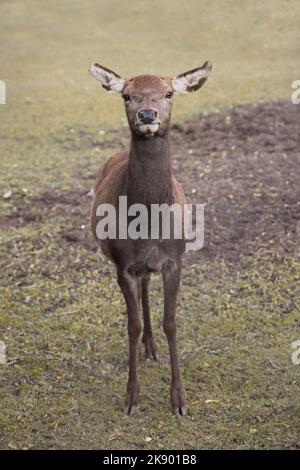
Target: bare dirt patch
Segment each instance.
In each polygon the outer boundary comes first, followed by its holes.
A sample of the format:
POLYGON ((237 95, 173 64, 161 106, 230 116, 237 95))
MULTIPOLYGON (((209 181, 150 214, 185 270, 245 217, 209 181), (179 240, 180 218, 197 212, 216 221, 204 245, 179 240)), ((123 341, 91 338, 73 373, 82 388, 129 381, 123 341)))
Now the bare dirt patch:
POLYGON ((283 102, 236 107, 224 113, 217 113, 206 116, 200 116, 183 124, 173 124, 173 146, 176 152, 174 165, 178 176, 186 191, 189 201, 205 203, 205 246, 201 251, 189 255, 189 259, 224 259, 235 261, 246 255, 257 255, 271 252, 281 255, 286 254, 299 255, 300 215, 300 138, 299 129, 300 107, 283 102))

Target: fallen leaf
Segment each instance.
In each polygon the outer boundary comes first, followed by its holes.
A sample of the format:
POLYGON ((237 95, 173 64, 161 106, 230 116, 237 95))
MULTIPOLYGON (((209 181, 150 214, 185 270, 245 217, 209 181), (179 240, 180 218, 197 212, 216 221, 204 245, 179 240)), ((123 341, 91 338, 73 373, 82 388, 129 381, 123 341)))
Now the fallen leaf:
POLYGON ((3 198, 6 199, 12 198, 11 197, 13 193, 11 190, 9 190, 3 194, 3 198))
POLYGON ((19 448, 18 447, 16 443, 12 441, 9 443, 8 442, 8 447, 15 450, 19 448))
POLYGON ((118 438, 123 436, 125 434, 122 432, 115 432, 117 433, 113 434, 108 437, 108 441, 111 441, 118 438))

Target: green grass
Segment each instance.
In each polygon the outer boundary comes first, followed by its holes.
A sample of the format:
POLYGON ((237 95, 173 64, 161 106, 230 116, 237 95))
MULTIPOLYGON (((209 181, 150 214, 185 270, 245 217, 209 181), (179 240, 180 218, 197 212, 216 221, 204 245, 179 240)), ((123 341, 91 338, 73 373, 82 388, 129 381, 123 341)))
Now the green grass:
MULTIPOLYGON (((81 217, 43 206, 42 219, 15 225, 16 218, 5 218, 1 225, 0 339, 7 345, 7 365, 0 365, 1 375, 0 448, 172 448, 292 448, 300 446, 299 409, 299 368, 291 363, 291 341, 299 339, 299 262, 292 258, 261 257, 245 259, 241 268, 218 262, 190 266, 184 270, 182 292, 178 310, 178 341, 182 368, 191 413, 185 420, 172 417, 169 402, 169 368, 166 342, 162 332, 162 293, 159 278, 154 279, 151 297, 155 331, 163 360, 159 366, 143 361, 140 368, 141 410, 134 419, 124 416, 122 410, 127 372, 127 336, 124 306, 117 287, 112 267, 97 254, 81 245, 63 242, 61 234, 72 227, 88 231, 88 212, 84 210, 81 217)), ((227 2, 131 1, 124 3, 115 1, 47 2, 9 0, 0 3, 1 79, 7 83, 7 105, 0 106, 1 160, 0 193, 3 217, 10 216, 23 207, 39 213, 44 192, 64 194, 90 190, 98 163, 120 147, 118 135, 109 131, 125 124, 121 100, 104 92, 86 72, 90 64, 95 59, 124 75, 148 72, 173 75, 211 59, 214 65, 213 76, 201 93, 177 99, 174 120, 239 103, 290 97, 291 81, 299 77, 299 9, 296 1, 249 2, 227 2), (103 142, 103 148, 91 145, 92 141, 103 142), (7 199, 1 197, 10 189, 13 195, 7 199)))
MULTIPOLYGON (((12 262, 7 273, 7 285, 2 288, 2 303, 1 326, 8 353, 8 365, 3 367, 1 394, 1 419, 2 447, 15 446, 19 448, 172 448, 289 448, 299 446, 299 375, 297 367, 291 364, 291 342, 296 339, 299 316, 296 292, 293 287, 299 279, 299 264, 289 258, 283 262, 269 257, 258 261, 249 259, 243 272, 230 273, 225 265, 192 266, 184 271, 182 292, 178 310, 178 340, 183 374, 190 406, 190 415, 185 420, 172 416, 169 401, 169 370, 167 349, 161 326, 162 312, 162 294, 159 279, 153 281, 152 301, 155 332, 161 352, 161 365, 142 361, 140 369, 141 403, 139 414, 132 419, 123 415, 122 409, 127 372, 127 336, 124 306, 117 289, 113 271, 99 263, 99 270, 80 269, 72 271, 66 265, 66 256, 56 263, 62 254, 57 244, 47 240, 31 263, 23 286, 20 271, 16 274, 17 262, 12 262), (37 272, 47 257, 51 279, 37 272)), ((27 237, 21 252, 27 253, 34 249, 34 239, 27 237)), ((78 249, 67 254, 68 260, 85 256, 87 251, 78 249)), ((86 265, 97 265, 97 254, 85 259, 86 265)))

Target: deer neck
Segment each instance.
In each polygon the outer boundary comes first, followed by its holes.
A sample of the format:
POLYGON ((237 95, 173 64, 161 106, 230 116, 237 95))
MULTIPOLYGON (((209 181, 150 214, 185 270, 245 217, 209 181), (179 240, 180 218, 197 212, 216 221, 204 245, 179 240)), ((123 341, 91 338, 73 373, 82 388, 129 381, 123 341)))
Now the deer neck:
POLYGON ((172 203, 172 176, 169 137, 168 132, 163 136, 155 136, 147 138, 137 136, 132 133, 127 179, 127 195, 129 204, 140 203, 147 205, 153 204, 172 203))

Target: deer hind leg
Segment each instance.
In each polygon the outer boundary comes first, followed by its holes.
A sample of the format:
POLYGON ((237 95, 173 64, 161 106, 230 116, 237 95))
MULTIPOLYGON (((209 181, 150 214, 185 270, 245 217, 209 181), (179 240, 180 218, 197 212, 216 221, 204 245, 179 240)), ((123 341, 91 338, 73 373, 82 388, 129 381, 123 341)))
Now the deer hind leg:
POLYGON ((149 294, 148 296, 150 277, 152 275, 148 275, 143 277, 141 283, 141 295, 143 311, 144 328, 142 341, 143 341, 145 347, 145 351, 146 359, 152 359, 155 361, 159 360, 158 350, 153 337, 152 329, 150 312, 149 303, 149 294))
POLYGON ((141 330, 141 322, 139 316, 139 303, 138 282, 136 277, 131 275, 126 272, 118 271, 118 281, 126 302, 128 319, 129 352, 129 372, 127 386, 127 392, 124 410, 127 415, 132 415, 138 410, 139 392, 139 385, 137 375, 137 369, 139 361, 139 350, 141 330))
POLYGON ((163 326, 168 342, 170 356, 172 377, 170 392, 171 402, 174 414, 185 416, 188 411, 184 387, 181 380, 176 345, 176 321, 175 316, 177 295, 179 290, 181 267, 177 267, 174 269, 168 269, 163 272, 164 296, 164 315, 163 326))

